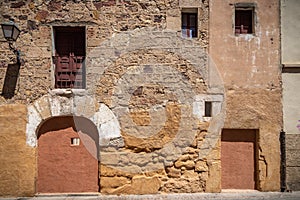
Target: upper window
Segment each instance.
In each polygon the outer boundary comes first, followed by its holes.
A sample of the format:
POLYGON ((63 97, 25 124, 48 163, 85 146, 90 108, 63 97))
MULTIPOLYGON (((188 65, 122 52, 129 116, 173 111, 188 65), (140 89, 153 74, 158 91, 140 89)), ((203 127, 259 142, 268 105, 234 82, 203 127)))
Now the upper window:
POLYGON ((197 9, 183 9, 182 12, 182 36, 185 37, 191 38, 195 38, 199 35, 197 34, 198 30, 198 14, 197 9))
POLYGON ((235 34, 253 34, 254 32, 254 6, 252 5, 244 4, 246 5, 241 4, 241 5, 239 4, 235 6, 235 34))
POLYGON ((73 88, 80 89, 85 88, 85 31, 85 27, 53 27, 54 33, 55 56, 54 54, 53 59, 55 66, 55 88, 73 88))

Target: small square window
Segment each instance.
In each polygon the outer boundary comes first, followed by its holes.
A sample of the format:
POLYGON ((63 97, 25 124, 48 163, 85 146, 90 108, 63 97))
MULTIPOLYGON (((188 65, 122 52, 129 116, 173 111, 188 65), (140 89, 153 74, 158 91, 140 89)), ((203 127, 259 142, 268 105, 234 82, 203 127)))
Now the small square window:
POLYGON ((183 9, 182 12, 182 36, 188 38, 196 38, 198 35, 198 15, 197 9, 183 9))
POLYGON ((205 101, 205 110, 204 117, 212 117, 212 102, 208 101, 205 101))
POLYGON ((71 145, 74 146, 79 146, 80 144, 80 138, 71 138, 71 145))
POLYGON ((235 34, 253 34, 254 32, 254 7, 252 6, 245 6, 243 7, 235 7, 235 34))

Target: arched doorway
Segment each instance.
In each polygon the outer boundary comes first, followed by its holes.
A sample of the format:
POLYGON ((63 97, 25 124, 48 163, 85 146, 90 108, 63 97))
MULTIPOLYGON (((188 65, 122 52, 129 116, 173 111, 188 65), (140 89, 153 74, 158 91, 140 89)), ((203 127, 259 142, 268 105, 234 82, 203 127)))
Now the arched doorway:
POLYGON ((96 126, 89 120, 83 117, 64 116, 62 117, 53 117, 47 120, 40 125, 37 131, 38 141, 38 160, 37 193, 69 193, 92 192, 99 192, 98 158, 99 148, 98 150, 99 138, 96 126))

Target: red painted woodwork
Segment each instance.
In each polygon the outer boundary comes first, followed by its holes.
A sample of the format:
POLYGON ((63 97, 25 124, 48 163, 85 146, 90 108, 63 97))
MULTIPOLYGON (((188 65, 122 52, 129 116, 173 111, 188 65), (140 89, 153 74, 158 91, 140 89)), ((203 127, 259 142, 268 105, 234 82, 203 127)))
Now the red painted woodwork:
POLYGON ((58 88, 84 88, 83 83, 83 75, 84 61, 84 57, 82 56, 75 56, 72 54, 68 56, 56 56, 53 58, 55 66, 56 66, 55 71, 55 78, 56 82, 55 87, 58 88))
MULTIPOLYGON (((92 192, 98 192, 98 160, 94 157, 91 154, 85 147, 78 133, 71 127, 58 130, 48 131, 40 135, 38 142, 38 168, 37 191, 39 193, 69 193, 92 192), (72 145, 72 138, 80 138, 80 145, 72 145)), ((86 133, 84 137, 88 137, 86 133)), ((90 137, 89 141, 93 141, 90 137)))
POLYGON ((54 27, 55 39, 55 56, 53 56, 53 61, 55 65, 55 88, 75 88, 79 89, 81 88, 85 88, 85 79, 84 81, 85 73, 85 28, 83 27, 54 27))
POLYGON ((255 189, 255 170, 256 166, 255 161, 255 140, 256 130, 234 130, 226 129, 222 131, 221 150, 221 159, 222 185, 222 189, 255 189))

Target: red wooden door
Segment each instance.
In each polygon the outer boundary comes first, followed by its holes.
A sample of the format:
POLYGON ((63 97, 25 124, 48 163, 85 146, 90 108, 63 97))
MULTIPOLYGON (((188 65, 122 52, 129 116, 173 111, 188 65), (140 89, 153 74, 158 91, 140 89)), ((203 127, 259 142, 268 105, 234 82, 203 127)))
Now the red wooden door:
POLYGON ((222 131, 221 150, 221 159, 222 185, 222 189, 255 189, 255 178, 256 172, 255 173, 256 166, 255 159, 255 140, 256 130, 234 130, 226 129, 222 131))
POLYGON ((78 133, 71 127, 63 129, 44 133, 38 138, 38 169, 37 192, 40 193, 68 193, 91 192, 98 192, 98 161, 87 150, 81 141, 78 133))

